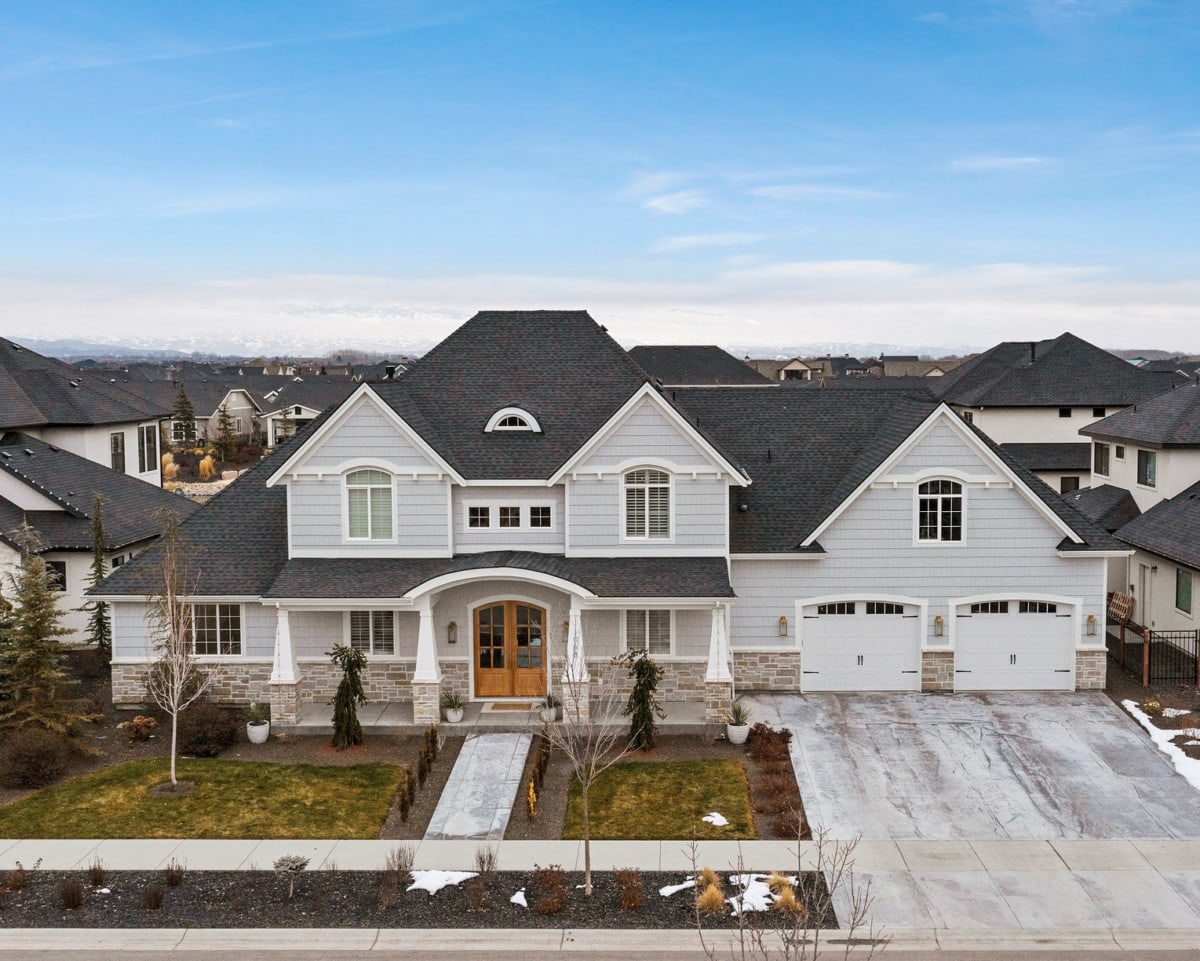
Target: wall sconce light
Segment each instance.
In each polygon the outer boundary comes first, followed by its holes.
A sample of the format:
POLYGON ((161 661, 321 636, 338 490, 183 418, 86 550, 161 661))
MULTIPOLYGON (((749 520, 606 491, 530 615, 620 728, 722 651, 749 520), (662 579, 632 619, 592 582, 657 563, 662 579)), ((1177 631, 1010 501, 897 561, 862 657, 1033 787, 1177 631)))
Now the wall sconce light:
POLYGON ((448 644, 457 644, 457 622, 453 620, 447 624, 447 640, 448 644))
POLYGON ((780 616, 778 623, 778 636, 783 637, 788 637, 788 620, 786 616, 780 616))
POLYGON ((1096 636, 1097 630, 1097 617, 1093 614, 1089 614, 1087 618, 1087 636, 1092 637, 1096 636))
POLYGON ((934 623, 934 636, 939 638, 944 636, 944 620, 941 614, 935 616, 934 623))

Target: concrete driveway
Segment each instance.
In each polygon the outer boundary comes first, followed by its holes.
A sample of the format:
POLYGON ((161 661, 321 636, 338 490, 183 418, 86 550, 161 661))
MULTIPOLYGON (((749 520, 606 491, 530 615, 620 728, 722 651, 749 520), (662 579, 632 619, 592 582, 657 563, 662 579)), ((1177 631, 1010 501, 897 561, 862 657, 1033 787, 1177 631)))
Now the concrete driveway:
POLYGON ((1182 779, 1136 724, 1102 693, 1033 693, 973 694, 827 694, 750 696, 755 719, 793 730, 792 758, 807 815, 814 828, 825 827, 833 838, 900 839, 1015 839, 1200 838, 1200 793, 1182 779))

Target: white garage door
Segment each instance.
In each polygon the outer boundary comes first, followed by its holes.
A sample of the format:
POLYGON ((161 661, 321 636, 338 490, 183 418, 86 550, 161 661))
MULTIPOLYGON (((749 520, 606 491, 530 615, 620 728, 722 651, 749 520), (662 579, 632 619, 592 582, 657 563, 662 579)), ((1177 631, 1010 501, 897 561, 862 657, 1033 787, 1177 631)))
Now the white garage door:
POLYGON ((960 605, 956 613, 955 690, 1073 690, 1074 684, 1073 605, 1013 599, 960 605))
POLYGON ((920 622, 918 606, 882 600, 857 600, 807 605, 802 608, 802 691, 915 691, 920 689, 920 622))

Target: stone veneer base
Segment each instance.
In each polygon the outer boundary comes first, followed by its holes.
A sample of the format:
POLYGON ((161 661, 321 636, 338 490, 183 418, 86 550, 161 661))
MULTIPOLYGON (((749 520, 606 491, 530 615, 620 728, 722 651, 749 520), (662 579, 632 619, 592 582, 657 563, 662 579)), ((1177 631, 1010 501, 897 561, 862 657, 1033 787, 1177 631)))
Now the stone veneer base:
POLYGON ((1076 650, 1075 657, 1076 690, 1103 690, 1106 686, 1107 662, 1107 650, 1103 648, 1092 650, 1076 650))
POLYGON ((921 656, 921 691, 953 691, 955 680, 955 656, 953 650, 924 650, 921 656))

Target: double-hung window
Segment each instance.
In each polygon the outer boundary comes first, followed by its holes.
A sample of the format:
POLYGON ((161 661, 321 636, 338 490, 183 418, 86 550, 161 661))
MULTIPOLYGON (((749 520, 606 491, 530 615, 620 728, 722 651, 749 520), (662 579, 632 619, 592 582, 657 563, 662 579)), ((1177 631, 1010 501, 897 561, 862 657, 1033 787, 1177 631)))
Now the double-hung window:
POLYGON ((948 480, 934 480, 920 483, 918 491, 917 541, 922 542, 960 542, 963 538, 963 487, 959 482, 948 480))
POLYGON ((364 653, 378 655, 393 655, 395 651, 394 619, 392 611, 350 611, 349 616, 349 646, 364 653))
POLYGON ((242 645, 241 607, 237 604, 195 604, 193 608, 193 625, 194 653, 199 656, 242 655, 242 645))
POLYGON ((139 473, 145 473, 155 470, 158 465, 158 429, 156 425, 144 425, 138 428, 139 452, 139 473))
POLYGON ((1152 488, 1156 486, 1156 451, 1138 449, 1137 455, 1137 484, 1152 488))
POLYGON ((393 512, 392 478, 388 473, 375 469, 361 469, 349 473, 346 477, 348 521, 347 526, 348 538, 356 540, 391 540, 393 536, 393 512))
POLYGON ((654 469, 635 469, 627 472, 624 476, 625 537, 633 539, 669 539, 671 535, 671 500, 670 477, 666 472, 654 469))
POLYGON ((1110 444, 1097 442, 1094 444, 1093 471, 1099 475, 1108 476, 1110 472, 1110 444))
POLYGON ((630 651, 644 650, 651 655, 670 655, 672 643, 671 632, 671 610, 626 610, 626 649, 630 651))

